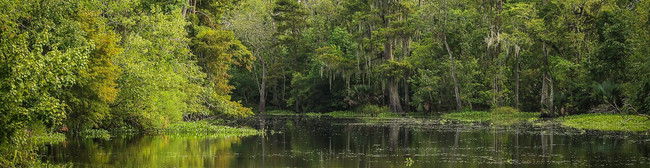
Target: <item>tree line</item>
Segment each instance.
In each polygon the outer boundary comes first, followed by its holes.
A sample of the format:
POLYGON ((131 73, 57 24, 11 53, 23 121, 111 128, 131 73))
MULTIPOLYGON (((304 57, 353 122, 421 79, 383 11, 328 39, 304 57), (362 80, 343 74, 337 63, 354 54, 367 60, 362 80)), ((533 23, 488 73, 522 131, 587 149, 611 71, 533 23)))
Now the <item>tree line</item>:
POLYGON ((547 117, 602 111, 647 114, 650 109, 650 89, 649 22, 648 1, 630 0, 601 1, 597 0, 336 0, 249 0, 242 2, 239 8, 223 17, 224 28, 233 31, 238 39, 251 50, 255 59, 250 72, 232 68, 233 99, 239 100, 261 112, 269 109, 281 109, 299 112, 322 112, 354 109, 366 105, 389 106, 392 112, 402 113, 411 111, 430 112, 437 111, 480 110, 503 106, 511 106, 522 111, 536 111, 547 117))

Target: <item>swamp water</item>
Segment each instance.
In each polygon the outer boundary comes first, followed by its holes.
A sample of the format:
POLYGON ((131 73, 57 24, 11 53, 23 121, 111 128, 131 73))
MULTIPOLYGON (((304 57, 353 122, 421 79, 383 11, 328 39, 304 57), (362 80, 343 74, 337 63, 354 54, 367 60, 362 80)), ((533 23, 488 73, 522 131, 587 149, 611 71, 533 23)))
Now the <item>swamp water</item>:
POLYGON ((650 136, 646 133, 636 133, 584 131, 562 127, 552 122, 532 124, 526 123, 504 126, 487 123, 463 123, 442 119, 337 119, 329 117, 285 116, 268 116, 253 118, 244 122, 252 127, 265 129, 266 134, 246 137, 218 137, 167 135, 145 135, 115 136, 108 140, 69 137, 65 143, 45 147, 41 152, 43 161, 56 164, 70 163, 75 167, 479 167, 483 168, 492 167, 650 167, 650 136))

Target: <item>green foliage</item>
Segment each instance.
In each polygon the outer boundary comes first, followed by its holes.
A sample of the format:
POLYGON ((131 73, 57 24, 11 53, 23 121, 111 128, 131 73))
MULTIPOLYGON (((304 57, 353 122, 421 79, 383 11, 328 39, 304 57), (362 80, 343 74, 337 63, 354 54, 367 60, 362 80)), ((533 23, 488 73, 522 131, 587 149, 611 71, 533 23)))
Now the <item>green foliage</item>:
POLYGON ((442 116, 443 118, 454 119, 464 121, 488 121, 490 120, 492 115, 488 112, 478 111, 465 111, 467 112, 462 112, 452 113, 446 114, 442 116))
POLYGON ((326 113, 322 114, 325 115, 331 116, 337 118, 347 118, 362 117, 366 117, 370 116, 370 114, 364 113, 355 112, 351 111, 334 111, 326 113))
POLYGON ((279 0, 275 2, 273 10, 274 15, 271 15, 277 24, 277 33, 276 35, 281 44, 291 44, 297 42, 297 40, 299 29, 303 27, 306 23, 306 14, 302 6, 299 2, 290 0, 279 0))
MULTIPOLYGON (((250 108, 243 107, 239 102, 231 101, 228 70, 233 66, 249 69, 254 57, 234 36, 232 32, 215 28, 208 17, 205 22, 194 15, 188 16, 188 2, 175 0, 163 2, 143 0, 105 2, 93 0, 71 1, 30 1, 1 1, 0 28, 0 112, 0 144, 2 151, 0 166, 19 167, 48 166, 37 162, 34 152, 42 142, 63 140, 64 136, 50 133, 54 130, 69 131, 88 130, 92 128, 117 128, 160 129, 180 121, 188 114, 211 115, 246 116, 252 114, 250 108)), ((191 14, 221 17, 224 12, 232 9, 239 1, 211 1, 207 4, 192 8, 191 14)), ((107 139, 107 131, 90 131, 90 136, 107 139)))
POLYGON ((109 140, 111 136, 111 135, 109 132, 109 131, 102 129, 85 129, 79 133, 80 136, 84 138, 98 139, 109 140))
POLYGON ((319 117, 323 115, 321 113, 309 112, 308 113, 304 113, 304 115, 311 117, 319 117))
POLYGON ((596 30, 597 39, 599 43, 593 57, 588 63, 590 74, 594 81, 601 82, 605 81, 616 82, 621 82, 626 79, 625 68, 626 67, 625 62, 626 58, 630 56, 630 49, 627 41, 628 31, 629 29, 622 20, 621 15, 615 15, 615 11, 605 9, 600 14, 595 24, 596 30))
POLYGON ((624 131, 641 132, 650 130, 650 121, 647 117, 632 115, 626 115, 604 114, 584 114, 580 115, 569 116, 561 119, 562 125, 569 127, 581 129, 595 130, 614 131, 624 131))
MULTIPOLYGON (((194 53, 198 58, 197 64, 202 67, 202 71, 207 74, 207 85, 206 91, 196 96, 204 96, 204 101, 207 101, 208 107, 215 113, 220 113, 232 116, 247 116, 252 114, 251 108, 245 108, 238 102, 230 101, 230 94, 233 87, 228 83, 231 76, 228 73, 231 66, 238 66, 250 69, 251 64, 255 59, 252 55, 240 41, 234 39, 232 31, 218 30, 214 30, 207 27, 200 26, 195 28, 197 33, 190 46, 194 53)), ((192 113, 201 113, 201 111, 195 111, 192 113)))
POLYGON ((62 100, 62 89, 73 85, 77 82, 79 73, 87 68, 88 56, 95 46, 86 39, 80 25, 76 11, 81 10, 78 3, 67 1, 57 1, 37 3, 33 1, 22 2, 2 1, 0 5, 3 9, 0 20, 3 24, 0 34, 0 101, 0 142, 7 143, 17 131, 33 123, 42 123, 49 127, 61 125, 66 116, 65 104, 62 100))
POLYGON ((377 104, 380 102, 381 98, 381 93, 371 87, 372 86, 366 85, 354 85, 350 87, 350 88, 346 90, 346 96, 344 100, 349 106, 357 106, 367 104, 377 104))
POLYGON ((439 83, 441 79, 434 71, 430 70, 422 69, 418 71, 417 76, 412 77, 410 81, 414 87, 414 91, 412 103, 413 106, 417 107, 418 111, 422 111, 429 112, 433 110, 435 105, 437 101, 441 101, 440 98, 441 87, 439 83))
POLYGON ((492 124, 503 125, 509 125, 513 124, 527 121, 531 118, 539 117, 539 113, 517 112, 510 108, 498 108, 500 109, 495 109, 491 112, 475 111, 469 111, 453 113, 446 114, 441 117, 445 118, 452 119, 468 122, 491 122, 492 124))
MULTIPOLYGON (((647 112, 646 77, 648 73, 646 63, 648 25, 647 12, 639 9, 647 2, 630 2, 626 5, 617 1, 602 2, 597 0, 575 1, 550 0, 546 2, 518 1, 428 1, 424 2, 396 1, 377 3, 372 1, 354 0, 339 3, 328 0, 311 1, 278 1, 274 3, 254 1, 249 3, 257 3, 238 12, 239 18, 226 19, 241 27, 238 36, 257 48, 258 57, 272 63, 258 63, 256 72, 246 75, 260 86, 260 69, 265 66, 269 72, 266 94, 269 102, 279 108, 294 108, 298 111, 323 111, 352 109, 364 104, 387 105, 388 96, 394 98, 395 87, 399 87, 400 104, 415 107, 419 111, 446 111, 455 109, 454 83, 451 79, 451 62, 444 42, 448 42, 450 52, 454 55, 461 101, 467 109, 486 109, 505 106, 516 106, 526 111, 551 110, 549 101, 554 103, 553 111, 575 114, 583 113, 598 105, 600 100, 593 95, 591 85, 605 81, 614 82, 622 88, 624 95, 618 96, 619 102, 629 97, 633 105, 642 109, 641 113, 647 112), (264 44, 252 37, 274 41, 266 35, 273 33, 276 41, 272 45, 264 44), (267 26, 264 30, 249 28, 241 24, 267 26), (551 96, 551 90, 553 95, 548 101, 540 102, 540 95, 551 96), (328 103, 313 103, 326 98, 328 103), (323 88, 323 81, 330 85, 323 88)), ((246 101, 260 98, 249 93, 254 89, 246 88, 246 101)))
POLYGON ((404 77, 404 74, 408 73, 413 71, 414 67, 408 62, 404 61, 394 61, 390 60, 386 62, 388 63, 382 64, 378 67, 378 71, 383 75, 381 76, 390 77, 404 77))
POLYGON ((136 18, 124 18, 138 24, 128 31, 123 40, 125 51, 117 56, 116 61, 123 71, 117 82, 120 89, 116 101, 117 106, 113 109, 118 120, 143 129, 152 129, 165 127, 172 123, 180 121, 184 112, 191 110, 192 103, 197 103, 197 91, 203 90, 198 83, 204 76, 192 60, 193 56, 189 52, 187 34, 178 32, 185 32, 183 27, 187 24, 178 9, 168 14, 160 11, 159 7, 153 6, 149 15, 140 16, 136 18))
POLYGON ((270 111, 266 111, 262 114, 271 115, 295 115, 296 113, 292 111, 284 110, 268 110, 270 111))
POLYGON ((30 138, 28 132, 24 130, 20 130, 15 132, 9 141, 2 141, 0 144, 0 166, 5 167, 29 167, 38 164, 37 158, 38 156, 36 152, 38 146, 30 142, 30 138))
POLYGON ((518 110, 511 107, 498 107, 490 110, 491 113, 495 115, 505 115, 516 114, 520 112, 518 110))
MULTIPOLYGON (((9 141, 4 141, 0 142, 0 167, 59 167, 46 163, 42 163, 40 160, 40 156, 36 153, 46 144, 56 144, 64 142, 66 138, 65 134, 48 131, 42 123, 34 123, 27 129, 20 130, 13 135, 9 141)), ((59 165, 63 167, 68 165, 59 165)))
POLYGON ((115 101, 118 92, 116 80, 119 76, 120 71, 118 67, 112 63, 114 57, 122 51, 118 43, 120 38, 106 26, 106 19, 101 17, 97 11, 87 11, 85 10, 80 12, 81 29, 88 34, 86 38, 90 40, 95 47, 91 52, 87 63, 88 68, 81 71, 78 76, 78 82, 68 89, 66 101, 69 109, 68 118, 66 124, 73 129, 87 129, 93 127, 98 127, 104 119, 110 117, 110 110, 109 105, 115 101))
POLYGON ((65 134, 61 133, 43 133, 45 134, 38 135, 34 135, 30 140, 34 145, 51 144, 56 144, 64 142, 66 139, 66 138, 65 134))
POLYGON ((355 109, 355 112, 367 115, 373 116, 377 116, 382 113, 389 112, 390 112, 390 109, 386 106, 381 107, 376 105, 369 104, 365 104, 360 106, 355 109))
POLYGON ((620 100, 621 91, 619 86, 615 84, 608 82, 604 82, 594 86, 594 91, 593 95, 604 103, 610 104, 613 105, 617 103, 621 105, 620 100))
MULTIPOLYGON (((341 111, 327 114, 338 116, 367 116, 394 117, 399 114, 382 112, 385 105, 413 107, 422 112, 455 110, 455 86, 459 88, 461 102, 467 110, 494 109, 490 112, 476 113, 470 112, 448 114, 466 120, 509 123, 533 116, 507 107, 518 105, 520 110, 578 114, 602 107, 603 103, 624 107, 626 112, 648 114, 650 110, 650 26, 649 2, 644 1, 554 0, 542 1, 416 1, 377 1, 355 0, 340 1, 324 0, 305 1, 285 0, 270 1, 208 0, 193 4, 180 0, 155 1, 149 0, 109 1, 86 0, 78 1, 23 1, 8 0, 0 2, 0 112, 0 144, 2 148, 1 166, 26 167, 38 164, 33 153, 36 148, 28 139, 60 129, 65 130, 135 128, 143 130, 160 130, 195 116, 245 117, 253 113, 247 106, 255 102, 267 103, 276 109, 303 112, 341 111), (452 63, 449 54, 453 54, 458 83, 452 81, 452 63), (549 101, 540 101, 543 94, 549 101), (342 112, 356 108, 357 112, 342 112)), ((60 139, 59 135, 53 134, 44 139, 60 139)))
POLYGON ((402 117, 401 114, 397 113, 391 112, 386 108, 384 109, 385 111, 378 114, 377 117, 380 118, 384 119, 393 118, 398 118, 402 117))

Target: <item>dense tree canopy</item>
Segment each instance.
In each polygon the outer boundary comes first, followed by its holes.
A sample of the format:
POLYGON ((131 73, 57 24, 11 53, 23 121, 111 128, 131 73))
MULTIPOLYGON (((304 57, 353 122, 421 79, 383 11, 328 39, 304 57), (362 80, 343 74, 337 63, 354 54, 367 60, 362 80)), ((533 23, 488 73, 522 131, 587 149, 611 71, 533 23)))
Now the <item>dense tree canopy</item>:
MULTIPOLYGON (((8 153, 29 149, 24 144, 33 129, 45 127, 49 130, 61 129, 79 131, 83 129, 130 127, 146 130, 163 128, 184 119, 205 116, 222 116, 227 117, 246 116, 253 114, 251 110, 230 99, 232 87, 227 80, 232 76, 227 73, 232 68, 250 69, 253 58, 251 52, 234 37, 232 31, 221 29, 220 16, 237 5, 237 1, 223 1, 205 2, 132 0, 128 1, 98 1, 92 0, 18 1, 6 0, 0 2, 0 6, 3 10, 0 16, 1 28, 0 51, 0 152, 3 156, 0 160, 0 167, 10 163, 8 153)), ((31 159, 21 157, 17 159, 28 161, 34 158, 29 151, 24 151, 31 159)))
POLYGON ((549 0, 541 1, 516 0, 512 1, 422 0, 350 0, 270 1, 248 0, 222 20, 248 48, 258 48, 252 52, 259 59, 253 62, 253 73, 234 72, 238 81, 234 83, 234 98, 251 104, 258 103, 259 111, 264 111, 267 105, 275 109, 289 109, 299 112, 321 112, 354 108, 367 104, 390 106, 393 112, 410 111, 444 111, 466 109, 485 109, 502 106, 512 106, 524 111, 541 111, 542 116, 585 113, 602 108, 627 113, 648 113, 647 46, 647 11, 640 10, 649 3, 642 1, 602 1, 582 0, 560 1, 549 0), (250 25, 259 25, 263 29, 253 29, 250 25), (609 87, 608 92, 599 91, 609 87))

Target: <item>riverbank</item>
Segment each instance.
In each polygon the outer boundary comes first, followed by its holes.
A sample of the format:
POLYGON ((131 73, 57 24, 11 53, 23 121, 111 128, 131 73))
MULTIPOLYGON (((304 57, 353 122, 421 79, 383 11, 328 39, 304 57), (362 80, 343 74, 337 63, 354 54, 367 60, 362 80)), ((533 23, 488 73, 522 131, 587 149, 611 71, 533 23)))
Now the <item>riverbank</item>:
MULTIPOLYGON (((650 131, 650 120, 646 117, 634 115, 601 114, 600 114, 581 114, 557 118, 556 118, 551 121, 556 122, 565 127, 586 130, 611 131, 638 132, 650 131)), ((446 114, 442 116, 442 118, 451 119, 468 122, 489 122, 496 125, 509 125, 521 122, 530 122, 534 124, 540 124, 544 121, 539 120, 539 113, 531 112, 495 113, 496 112, 478 111, 469 111, 467 112, 462 112, 446 114)))
MULTIPOLYGON (((587 130, 612 131, 641 132, 650 130, 650 120, 645 117, 633 115, 596 114, 595 114, 581 114, 557 118, 553 119, 552 122, 556 122, 563 126, 571 128, 587 130)), ((534 124, 541 124, 548 123, 548 120, 540 120, 538 112, 520 112, 512 108, 506 107, 502 107, 486 111, 468 111, 443 114, 440 118, 451 120, 457 120, 463 122, 488 122, 494 125, 501 125, 506 126, 524 122, 528 122, 534 124)), ((277 110, 264 113, 266 115, 303 115, 311 117, 315 117, 328 116, 336 118, 390 119, 403 118, 401 114, 384 111, 375 114, 350 111, 336 111, 325 113, 316 113, 312 112, 299 114, 291 111, 283 111, 277 110)), ((406 118, 412 118, 416 117, 423 118, 437 118, 438 116, 427 115, 420 113, 406 113, 406 118)))
POLYGON ((111 137, 115 135, 132 134, 138 134, 142 133, 147 134, 172 135, 194 136, 217 137, 239 137, 255 135, 263 133, 262 131, 246 127, 234 127, 215 124, 208 121, 194 121, 190 122, 183 121, 167 126, 166 128, 150 130, 141 130, 141 131, 130 128, 121 128, 109 131, 101 129, 82 130, 79 135, 85 138, 95 138, 108 140, 111 137))
MULTIPOLYGON (((311 117, 315 117, 328 116, 336 118, 374 118, 385 119, 402 118, 403 116, 398 113, 393 113, 389 111, 384 111, 376 113, 364 113, 352 111, 335 111, 324 113, 311 112, 305 113, 296 113, 292 111, 278 110, 263 112, 264 115, 278 115, 280 116, 303 115, 311 117)), ((427 117, 428 115, 421 113, 415 113, 406 113, 406 117, 427 117)))
POLYGON ((533 121, 539 119, 539 113, 529 112, 521 112, 513 108, 507 107, 499 107, 501 108, 496 108, 489 111, 469 111, 453 113, 450 113, 442 115, 442 118, 453 119, 470 122, 485 122, 489 121, 494 123, 507 124, 519 122, 524 121, 533 121))
MULTIPOLYGON (((110 140, 78 138, 69 138, 66 145, 53 145, 39 154, 43 161, 48 161, 53 164, 69 164, 79 167, 100 167, 104 165, 115 167, 292 167, 298 166, 327 167, 345 167, 351 165, 365 165, 369 167, 408 167, 407 163, 409 158, 414 161, 412 167, 449 167, 453 164, 459 167, 472 167, 478 164, 485 168, 514 166, 518 163, 520 167, 540 167, 545 164, 552 167, 586 167, 595 166, 618 167, 643 167, 648 159, 645 154, 647 135, 638 133, 622 133, 607 131, 583 131, 562 127, 553 122, 554 127, 544 125, 522 124, 516 127, 491 126, 485 123, 466 123, 438 118, 422 118, 378 119, 370 117, 341 119, 327 116, 311 117, 304 115, 282 116, 269 116, 251 117, 245 125, 262 125, 269 132, 263 136, 231 137, 219 138, 148 134, 123 137, 115 136, 110 140), (593 149, 626 149, 624 150, 599 150, 595 153, 593 149), (551 147, 553 152, 549 153, 551 147)), ((538 121, 549 123, 546 119, 538 121)))

